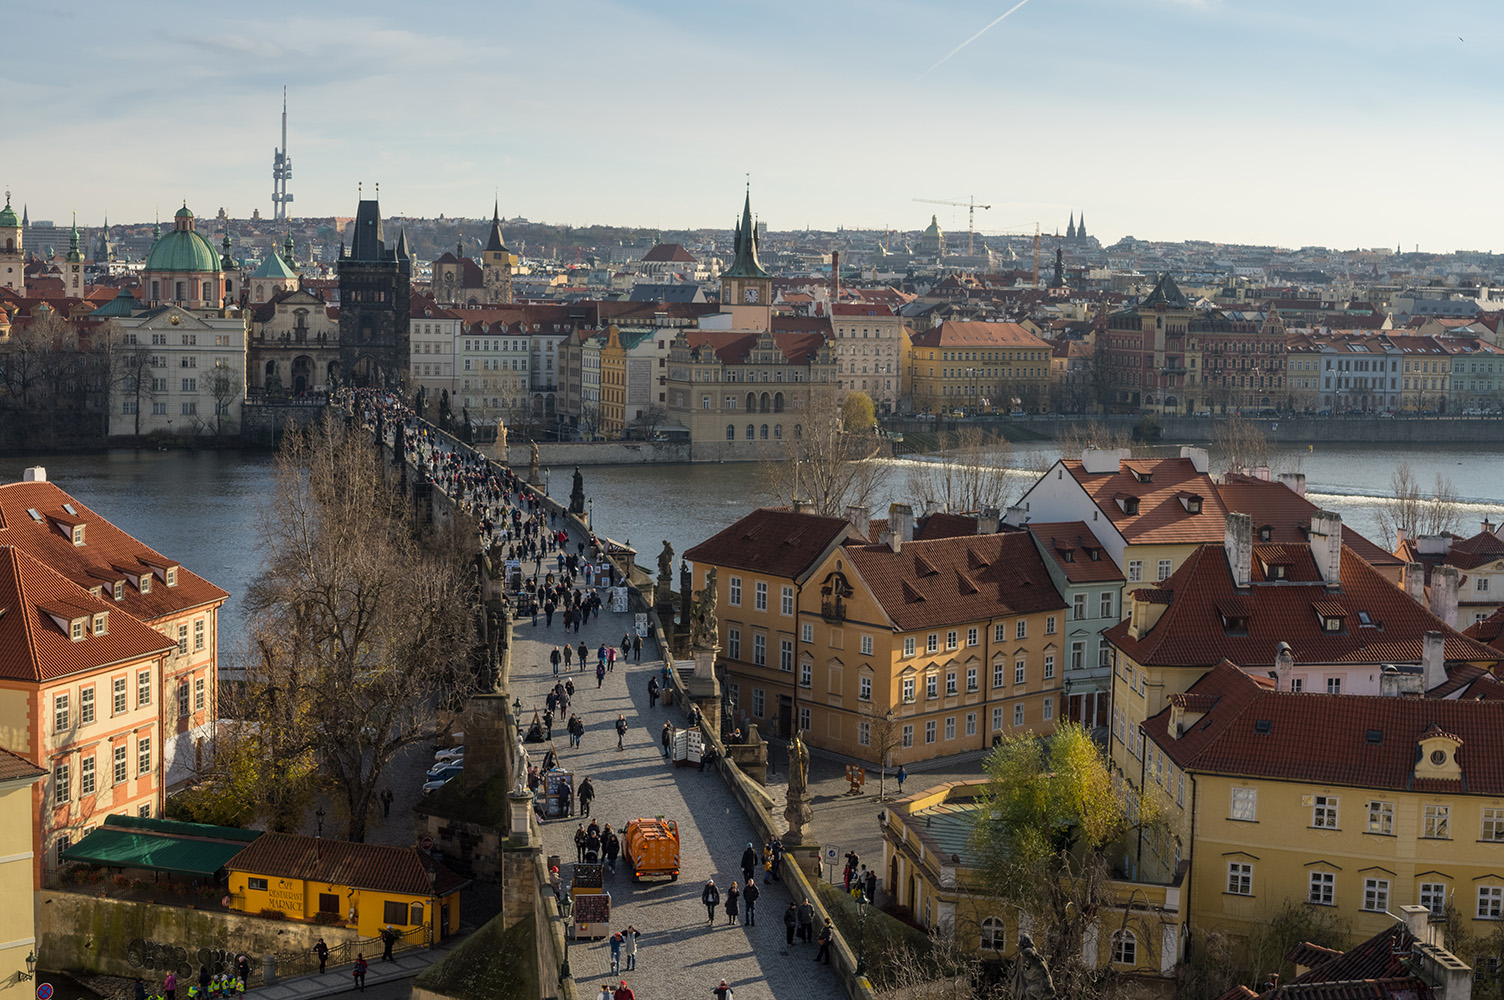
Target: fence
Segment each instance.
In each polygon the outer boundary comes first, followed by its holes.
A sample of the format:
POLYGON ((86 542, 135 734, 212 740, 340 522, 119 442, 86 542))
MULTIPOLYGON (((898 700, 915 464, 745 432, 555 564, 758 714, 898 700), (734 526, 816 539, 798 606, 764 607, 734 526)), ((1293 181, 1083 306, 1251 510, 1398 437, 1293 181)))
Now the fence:
MULTIPOLYGON (((341 942, 329 947, 327 966, 351 965, 358 955, 364 955, 368 961, 378 958, 384 950, 384 941, 378 936, 341 942)), ((284 978, 318 972, 319 960, 315 950, 311 949, 275 954, 276 972, 279 978, 284 978)), ((403 931, 396 932, 398 936, 393 948, 394 953, 427 946, 430 930, 426 924, 403 931)), ((259 981, 262 969, 253 969, 252 978, 259 981)))

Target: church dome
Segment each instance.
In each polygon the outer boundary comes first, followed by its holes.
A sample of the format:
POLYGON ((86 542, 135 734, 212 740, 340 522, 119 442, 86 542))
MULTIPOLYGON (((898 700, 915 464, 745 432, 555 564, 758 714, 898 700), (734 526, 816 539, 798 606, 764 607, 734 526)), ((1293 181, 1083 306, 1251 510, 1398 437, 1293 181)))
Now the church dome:
POLYGON ((13 210, 8 197, 3 209, 0 209, 0 228, 20 228, 21 224, 16 214, 13 210))
POLYGON ((155 242, 146 259, 144 270, 148 272, 222 272, 221 255, 211 243, 194 229, 194 214, 185 206, 176 213, 174 230, 164 235, 155 242))

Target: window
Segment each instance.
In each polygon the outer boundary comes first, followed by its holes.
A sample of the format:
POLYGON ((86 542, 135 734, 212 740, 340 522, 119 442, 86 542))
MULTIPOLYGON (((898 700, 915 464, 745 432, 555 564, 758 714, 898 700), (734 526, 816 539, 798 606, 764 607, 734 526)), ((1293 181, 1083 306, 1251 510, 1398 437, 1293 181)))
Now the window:
POLYGON ((1113 618, 1114 598, 1112 591, 1105 591, 1101 593, 1099 603, 1099 617, 1104 618, 1113 618))
POLYGON ((738 607, 741 606, 741 598, 742 582, 740 578, 732 576, 728 580, 729 593, 728 602, 730 606, 738 607))
POLYGON ((106 617, 103 613, 94 615, 92 626, 92 633, 96 636, 105 634, 106 628, 106 617))
POLYGON ((1171 573, 1172 560, 1168 559, 1158 559, 1157 569, 1158 573, 1157 580, 1162 581, 1168 579, 1171 573))
POLYGON ((1003 920, 996 917, 988 917, 982 921, 980 932, 980 948, 987 950, 1002 951, 1006 946, 1006 932, 1003 920))
POLYGON ((946 692, 947 696, 955 696, 958 692, 958 686, 957 673, 953 670, 947 672, 946 677, 946 692))
POLYGON ((792 616, 794 613, 794 588, 785 586, 781 588, 781 613, 785 616, 792 616))
POLYGON ((127 688, 127 678, 121 677, 112 680, 112 714, 117 716, 125 714, 128 709, 127 688))
POLYGON ((1245 787, 1233 787, 1231 791, 1230 819, 1241 821, 1255 822, 1257 817, 1257 789, 1245 787))
POLYGON ((872 682, 871 677, 864 677, 859 678, 859 699, 863 701, 869 701, 871 698, 872 682))
POLYGON ((95 694, 93 686, 80 690, 80 725, 92 724, 95 720, 95 694))
POLYGON ((1049 722, 1053 717, 1053 699, 1048 697, 1043 699, 1042 712, 1042 719, 1049 722))
POLYGON ((401 926, 407 926, 408 908, 407 902, 388 900, 384 902, 383 922, 388 925, 401 926))
POLYGON ((1504 809, 1494 808, 1483 808, 1483 815, 1481 839, 1487 841, 1504 841, 1504 809))
POLYGON ((1026 662, 1023 658, 1019 658, 1014 665, 1014 685, 1026 684, 1026 662))
POLYGON ((1504 914, 1504 886, 1482 885, 1478 887, 1477 908, 1476 915, 1477 919, 1499 920, 1504 914))
POLYGON ((71 535, 73 545, 78 546, 84 545, 85 541, 85 526, 81 525, 77 525, 72 528, 71 535))
POLYGON ((902 681, 902 699, 904 703, 913 703, 915 700, 915 679, 912 677, 905 677, 902 681))
POLYGON ((978 668, 974 666, 968 666, 966 673, 966 688, 968 692, 975 692, 979 690, 978 668))
POLYGON ((947 717, 945 720, 945 738, 947 741, 954 740, 955 736, 955 717, 947 717))
POLYGON ((199 711, 205 710, 206 705, 206 687, 204 678, 198 678, 194 680, 194 710, 199 711))
POLYGON ((125 586, 123 581, 115 581, 113 588, 113 597, 116 602, 123 601, 125 592, 125 586))
POLYGON ((1390 887, 1390 880, 1377 878, 1366 878, 1364 882, 1364 892, 1363 909, 1368 911, 1381 912, 1387 911, 1390 887))
POLYGON ((733 659, 740 659, 740 630, 736 628, 730 628, 728 631, 728 656, 733 659))
POLYGON ((760 634, 755 634, 753 638, 753 664, 760 666, 765 665, 766 661, 766 637, 760 634))
POLYGON ((955 630, 949 630, 946 636, 946 650, 953 650, 957 649, 959 644, 958 637, 958 632, 955 630))
POLYGON ((916 643, 915 638, 911 636, 906 636, 903 641, 903 655, 906 657, 911 657, 915 655, 916 651, 916 643))
POLYGON ((1424 906, 1433 914, 1440 914, 1444 912, 1447 894, 1447 887, 1445 883, 1435 883, 1421 882, 1418 887, 1418 904, 1424 906))
POLYGON ((768 587, 766 582, 759 581, 754 584, 754 609, 758 611, 766 611, 768 604, 768 587))
POLYGON ((69 694, 57 694, 54 699, 54 732, 63 733, 69 729, 71 716, 69 702, 69 694))
POLYGON ((861 635, 860 646, 862 655, 872 655, 874 651, 874 643, 872 635, 861 635))
POLYGON ((1443 805, 1425 805, 1424 810, 1422 838, 1446 839, 1450 838, 1449 825, 1449 806, 1443 805))
POLYGON ((126 781, 128 777, 127 748, 124 743, 113 746, 113 778, 115 784, 120 784, 126 781))
MULTIPOLYGON (((814 641, 813 625, 809 623, 804 623, 801 628, 801 638, 803 642, 810 643, 814 641)), ((910 655, 913 650, 909 650, 910 655)))
POLYGON ((1016 624, 1015 631, 1015 638, 1020 640, 1027 638, 1027 621, 1024 619, 1019 619, 1016 624))
POLYGON ((765 693, 763 689, 754 688, 752 691, 752 715, 757 718, 763 717, 765 713, 765 693))
POLYGON ((1242 862, 1230 862, 1228 866, 1228 873, 1227 892, 1231 894, 1252 896, 1252 864, 1242 862))
POLYGON ((1135 932, 1127 929, 1121 929, 1112 933, 1111 963, 1132 966, 1137 965, 1137 945, 1135 932))
POLYGON ((248 877, 247 886, 247 891, 267 891, 268 887, 268 881, 266 878, 248 877))
POLYGON ((92 754, 79 761, 78 782, 78 792, 79 796, 94 794, 94 755, 92 754))
POLYGON ((970 627, 967 633, 967 647, 973 647, 979 645, 979 630, 975 627, 970 627))
POLYGON ((994 625, 994 630, 993 641, 999 643, 1006 641, 1006 633, 1004 624, 999 623, 994 625))
POLYGON ((188 651, 188 627, 185 623, 178 626, 177 635, 177 649, 178 655, 186 655, 188 651))
POLYGON ((1366 832, 1372 834, 1391 835, 1393 831, 1394 817, 1394 806, 1392 802, 1378 801, 1369 801, 1368 806, 1368 815, 1366 832))
POLYGON ((911 748, 914 744, 914 728, 912 724, 907 724, 902 727, 901 736, 901 745, 905 748, 911 748))
POLYGON ((194 622, 193 630, 194 632, 194 651, 200 651, 205 648, 205 624, 204 620, 200 619, 194 622))
POLYGON ((71 620, 70 627, 70 638, 75 641, 81 640, 84 636, 84 623, 83 619, 71 620))
POLYGON ((972 736, 976 735, 977 729, 977 713, 967 713, 965 727, 965 732, 967 736, 972 736))
POLYGON ((148 775, 152 769, 152 747, 150 738, 140 738, 138 742, 138 775, 148 775))
MULTIPOLYGON (((177 583, 177 567, 168 567, 165 572, 165 581, 168 587, 175 587, 177 583)), ((202 622, 198 622, 198 627, 200 631, 202 628, 202 622)))
POLYGON ((1078 593, 1073 596, 1073 601, 1072 616, 1073 620, 1081 620, 1086 618, 1086 594, 1078 593))
POLYGON ((800 686, 806 688, 812 687, 812 665, 807 662, 800 665, 800 686))
POLYGON ((1325 872, 1311 872, 1309 880, 1308 902, 1313 904, 1330 906, 1334 904, 1335 874, 1325 872))
POLYGON ((938 651, 938 633, 930 633, 926 639, 926 651, 932 653, 938 651))
POLYGON ((866 721, 858 721, 858 732, 857 736, 859 745, 866 746, 870 746, 870 723, 866 721))
POLYGON ((931 673, 926 676, 926 693, 927 699, 934 699, 938 697, 938 674, 931 673))
POLYGON ((189 686, 186 680, 179 683, 177 692, 178 708, 180 717, 185 716, 189 714, 189 686))
POLYGON ((1141 560, 1130 560, 1128 564, 1128 582, 1142 582, 1143 576, 1141 560))
POLYGON ((936 740, 936 734, 937 728, 935 720, 930 720, 925 722, 925 744, 933 744, 936 740))
POLYGON ((991 720, 993 733, 1000 733, 1003 728, 1003 709, 1000 707, 994 707, 992 711, 992 716, 991 720))
POLYGON ((1339 825, 1338 820, 1338 797, 1318 795, 1314 797, 1311 827, 1318 828, 1337 829, 1339 825))
POLYGON ((791 672, 793 668, 793 660, 794 656, 793 647, 793 643, 791 639, 780 639, 780 670, 784 672, 791 672))
POLYGON ((1014 712, 1013 725, 1016 727, 1024 725, 1025 720, 1024 711, 1024 706, 1021 702, 1014 705, 1014 712))

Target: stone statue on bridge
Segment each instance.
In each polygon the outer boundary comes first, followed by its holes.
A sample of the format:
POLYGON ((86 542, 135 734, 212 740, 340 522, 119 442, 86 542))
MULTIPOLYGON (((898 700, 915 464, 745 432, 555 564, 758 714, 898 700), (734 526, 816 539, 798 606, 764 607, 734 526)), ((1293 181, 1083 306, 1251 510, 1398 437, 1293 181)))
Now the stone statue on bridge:
POLYGON ((530 443, 529 474, 528 482, 534 485, 541 483, 539 450, 536 441, 530 443))
POLYGON ((716 649, 718 643, 717 596, 717 570, 713 566, 708 573, 705 588, 696 594, 691 619, 691 639, 693 647, 705 649, 716 649))
POLYGON ((667 540, 663 540, 663 547, 658 557, 658 583, 665 588, 672 588, 672 563, 674 556, 673 548, 667 540))
POLYGON ((800 845, 803 841, 803 827, 812 820, 812 811, 807 798, 809 751, 796 729, 788 742, 788 778, 784 816, 789 828, 783 839, 787 845, 800 845))
POLYGON ((569 509, 570 514, 583 515, 586 509, 586 500, 583 485, 583 477, 577 465, 574 470, 569 509))

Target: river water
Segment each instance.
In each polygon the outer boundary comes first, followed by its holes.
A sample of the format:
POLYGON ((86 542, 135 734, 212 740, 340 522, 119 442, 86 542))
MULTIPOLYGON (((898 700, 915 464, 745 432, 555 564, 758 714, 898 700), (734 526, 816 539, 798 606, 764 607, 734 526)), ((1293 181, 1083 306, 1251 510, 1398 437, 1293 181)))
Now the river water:
MULTIPOLYGON (((113 451, 105 454, 0 459, 0 482, 18 481, 25 466, 44 465, 52 481, 123 529, 229 591, 220 638, 228 656, 238 649, 246 625, 240 597, 262 561, 258 548, 258 514, 273 496, 274 458, 270 453, 113 451)), ((581 471, 599 531, 637 547, 641 564, 653 568, 664 539, 680 554, 767 501, 756 464, 589 466, 581 471)), ((1381 542, 1374 515, 1397 463, 1408 460, 1422 485, 1428 487, 1439 473, 1453 482, 1463 502, 1463 534, 1473 534, 1484 516, 1504 521, 1504 454, 1492 446, 1439 446, 1419 453, 1411 446, 1318 446, 1313 450, 1300 446, 1275 451, 1273 470, 1305 472, 1311 500, 1342 515, 1345 524, 1381 542)), ((1052 450, 1032 452, 1020 448, 1004 457, 1016 498, 1059 454, 1052 450)), ((911 459, 885 461, 889 474, 873 516, 884 517, 890 500, 903 500, 911 459)), ((553 495, 568 496, 573 467, 554 467, 549 478, 553 495)), ((1173 446, 1150 450, 1156 454, 1177 454, 1173 446)))

